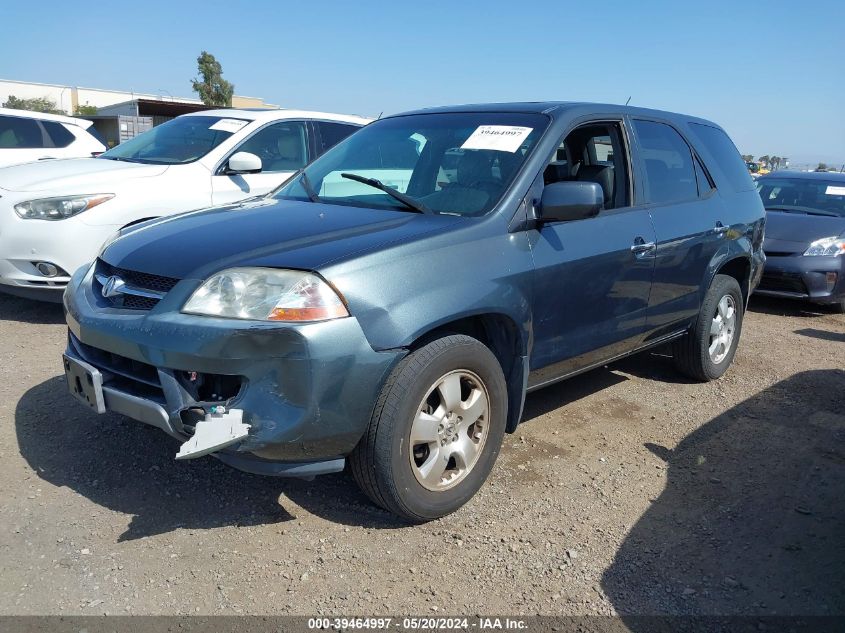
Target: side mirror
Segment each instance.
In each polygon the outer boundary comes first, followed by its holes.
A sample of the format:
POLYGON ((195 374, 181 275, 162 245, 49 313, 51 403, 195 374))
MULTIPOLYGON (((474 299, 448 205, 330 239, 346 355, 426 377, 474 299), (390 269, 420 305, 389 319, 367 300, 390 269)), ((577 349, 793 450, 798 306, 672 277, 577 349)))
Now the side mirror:
POLYGON ((262 162, 260 158, 254 154, 246 152, 237 152, 229 158, 227 166, 226 173, 231 174, 256 173, 261 172, 262 168, 262 162))
POLYGON ((537 212, 537 219, 543 222, 554 221, 570 221, 584 219, 596 216, 603 209, 604 197, 603 189, 598 183, 583 181, 566 181, 548 184, 544 188, 537 212))

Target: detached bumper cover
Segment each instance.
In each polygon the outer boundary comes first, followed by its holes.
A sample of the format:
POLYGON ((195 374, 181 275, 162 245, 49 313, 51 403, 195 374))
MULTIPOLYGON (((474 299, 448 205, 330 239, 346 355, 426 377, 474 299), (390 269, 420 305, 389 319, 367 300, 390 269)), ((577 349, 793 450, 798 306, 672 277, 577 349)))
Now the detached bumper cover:
POLYGON ((69 329, 68 354, 98 368, 104 374, 103 389, 107 409, 158 427, 184 442, 194 429, 185 421, 184 412, 225 403, 217 401, 199 402, 185 389, 184 374, 190 372, 238 377, 240 386, 236 394, 226 394, 225 407, 241 409, 251 430, 243 442, 213 454, 238 469, 264 474, 307 476, 342 469, 344 457, 354 448, 366 428, 379 391, 390 370, 405 354, 404 350, 376 351, 371 348, 356 319, 351 317, 306 325, 287 325, 186 315, 178 310, 200 281, 183 279, 150 311, 103 308, 102 299, 95 295, 83 270, 72 278, 63 300, 69 329))
POLYGON ((818 303, 833 303, 845 299, 845 256, 828 257, 796 255, 788 256, 776 256, 768 255, 764 272, 756 293, 762 295, 809 300, 818 303), (831 282, 831 273, 835 273, 835 280, 831 282))

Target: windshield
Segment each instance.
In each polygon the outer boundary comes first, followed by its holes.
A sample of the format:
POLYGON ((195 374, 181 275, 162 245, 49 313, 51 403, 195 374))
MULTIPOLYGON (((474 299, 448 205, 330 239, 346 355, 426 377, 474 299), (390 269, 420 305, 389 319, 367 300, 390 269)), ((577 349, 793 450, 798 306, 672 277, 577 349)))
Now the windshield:
POLYGON ((550 122, 546 115, 523 113, 438 113, 403 116, 376 121, 347 138, 309 166, 274 195, 278 198, 289 198, 352 206, 478 216, 490 211, 503 195, 550 122))
POLYGON ((99 158, 153 164, 180 164, 192 162, 201 158, 250 122, 245 120, 211 116, 183 116, 171 120, 120 144, 102 154, 99 158))
POLYGON ((845 217, 845 181, 823 180, 819 179, 777 178, 766 178, 757 181, 758 191, 766 208, 771 209, 799 213, 817 213, 823 215, 833 215, 845 217))

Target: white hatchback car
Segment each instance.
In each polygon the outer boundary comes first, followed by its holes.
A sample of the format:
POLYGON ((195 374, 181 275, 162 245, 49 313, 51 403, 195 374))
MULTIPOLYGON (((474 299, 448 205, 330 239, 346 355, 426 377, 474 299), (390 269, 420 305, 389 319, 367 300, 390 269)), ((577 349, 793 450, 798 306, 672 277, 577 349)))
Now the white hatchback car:
POLYGON ((0 167, 47 159, 83 157, 93 157, 105 151, 106 147, 92 132, 92 122, 88 120, 53 114, 5 108, 0 108, 0 167))
POLYGON ((228 109, 204 111, 180 116, 121 144, 96 158, 43 161, 0 169, 0 291, 39 299, 59 301, 73 271, 93 260, 104 243, 124 227, 141 221, 186 211, 231 203, 272 191, 312 159, 370 121, 362 117, 291 110, 249 110, 228 109))

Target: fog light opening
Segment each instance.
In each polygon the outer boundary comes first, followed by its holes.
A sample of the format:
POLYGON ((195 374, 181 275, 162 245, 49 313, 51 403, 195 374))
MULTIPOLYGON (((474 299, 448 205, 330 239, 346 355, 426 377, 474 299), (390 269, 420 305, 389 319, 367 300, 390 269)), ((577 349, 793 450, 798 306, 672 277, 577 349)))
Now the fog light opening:
POLYGON ((47 262, 35 262, 35 267, 41 275, 52 278, 58 276, 62 269, 51 263, 47 262))
POLYGON ((836 284, 838 277, 837 272, 827 272, 825 277, 826 281, 827 287, 828 292, 832 291, 836 284))

